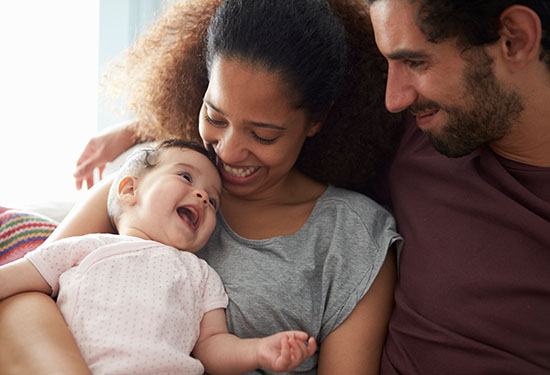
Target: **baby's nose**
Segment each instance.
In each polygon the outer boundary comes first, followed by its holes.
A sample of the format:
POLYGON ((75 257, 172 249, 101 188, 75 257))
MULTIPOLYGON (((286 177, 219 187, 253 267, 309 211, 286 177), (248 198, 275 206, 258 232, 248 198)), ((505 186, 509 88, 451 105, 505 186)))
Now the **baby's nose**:
POLYGON ((194 195, 202 201, 204 205, 208 205, 208 197, 207 193, 203 191, 198 190, 194 192, 194 195))

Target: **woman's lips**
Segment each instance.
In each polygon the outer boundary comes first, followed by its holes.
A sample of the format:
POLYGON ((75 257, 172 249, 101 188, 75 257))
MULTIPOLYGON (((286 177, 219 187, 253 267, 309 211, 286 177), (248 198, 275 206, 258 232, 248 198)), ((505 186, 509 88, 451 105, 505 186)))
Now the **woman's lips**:
POLYGON ((236 167, 227 165, 223 161, 219 160, 219 169, 224 181, 234 184, 238 184, 242 185, 248 183, 256 177, 261 168, 257 166, 253 167, 252 166, 244 167, 236 167))

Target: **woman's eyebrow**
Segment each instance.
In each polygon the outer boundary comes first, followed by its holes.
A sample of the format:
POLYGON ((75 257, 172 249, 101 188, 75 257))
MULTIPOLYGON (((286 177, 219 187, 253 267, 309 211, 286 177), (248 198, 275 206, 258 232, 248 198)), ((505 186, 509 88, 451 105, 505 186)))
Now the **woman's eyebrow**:
MULTIPOLYGON (((264 128, 268 128, 278 130, 287 130, 285 127, 273 124, 250 121, 245 121, 248 123, 254 126, 264 128)), ((209 107, 223 116, 226 116, 224 112, 205 99, 202 101, 209 107)))
POLYGON ((211 103, 208 100, 204 99, 203 102, 207 104, 206 105, 214 110, 220 114, 225 116, 225 113, 216 107, 211 103))

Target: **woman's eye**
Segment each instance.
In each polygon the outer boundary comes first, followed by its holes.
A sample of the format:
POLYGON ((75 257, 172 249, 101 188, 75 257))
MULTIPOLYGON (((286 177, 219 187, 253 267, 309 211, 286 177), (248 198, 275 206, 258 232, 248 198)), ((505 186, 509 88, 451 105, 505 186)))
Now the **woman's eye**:
POLYGON ((209 200, 210 204, 214 207, 215 210, 217 208, 217 204, 215 200, 211 198, 209 200))
POLYGON ((252 132, 252 135, 255 140, 263 144, 271 144, 275 142, 278 138, 278 137, 273 138, 269 139, 261 137, 254 132, 252 132))
POLYGON ((222 126, 226 124, 222 121, 215 120, 210 117, 206 112, 205 115, 205 120, 209 123, 215 126, 222 126))
POLYGON ((192 182, 192 177, 189 173, 183 172, 185 173, 180 173, 180 176, 187 180, 188 182, 192 182))

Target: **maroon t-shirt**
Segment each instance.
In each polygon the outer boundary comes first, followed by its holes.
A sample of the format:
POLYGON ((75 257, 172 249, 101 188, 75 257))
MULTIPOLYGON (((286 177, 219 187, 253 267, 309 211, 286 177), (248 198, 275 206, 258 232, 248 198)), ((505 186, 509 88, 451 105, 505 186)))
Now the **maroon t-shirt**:
POLYGON ((400 276, 395 295, 396 301, 383 357, 382 374, 524 374, 529 375, 550 374, 550 168, 538 168, 514 162, 497 156, 486 146, 469 155, 456 159, 448 158, 436 152, 412 120, 407 124, 400 148, 388 174, 389 191, 399 230, 406 240, 400 258, 400 276))

